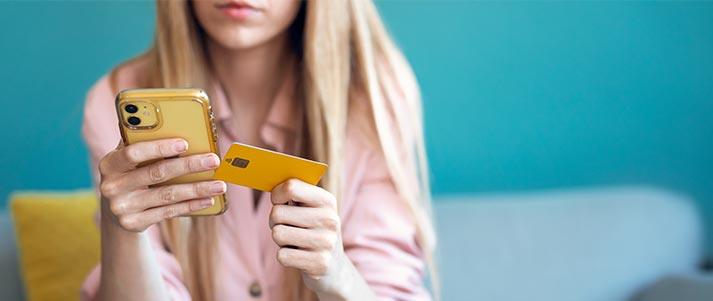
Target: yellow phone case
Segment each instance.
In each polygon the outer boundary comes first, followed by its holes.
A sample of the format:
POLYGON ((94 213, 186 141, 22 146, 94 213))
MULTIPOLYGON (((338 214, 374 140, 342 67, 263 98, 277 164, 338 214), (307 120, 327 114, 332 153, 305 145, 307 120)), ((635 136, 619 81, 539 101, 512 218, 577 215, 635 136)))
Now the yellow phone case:
POLYGON ((327 168, 326 164, 256 147, 235 142, 231 146, 227 152, 221 164, 216 170, 214 178, 223 181, 264 191, 272 191, 274 187, 288 179, 295 178, 313 185, 317 185, 327 168))
MULTIPOLYGON (((138 142, 169 138, 182 138, 186 140, 189 146, 187 151, 180 155, 182 157, 191 155, 211 152, 219 155, 217 143, 217 134, 212 111, 208 97, 205 92, 199 89, 162 89, 132 89, 121 91, 116 97, 116 108, 119 120, 119 126, 123 140, 126 145, 138 142)), ((181 176, 153 186, 155 186, 213 180, 214 170, 181 176)), ((205 209, 193 213, 190 215, 215 215, 223 213, 227 208, 227 202, 224 194, 214 197, 214 205, 205 209)))

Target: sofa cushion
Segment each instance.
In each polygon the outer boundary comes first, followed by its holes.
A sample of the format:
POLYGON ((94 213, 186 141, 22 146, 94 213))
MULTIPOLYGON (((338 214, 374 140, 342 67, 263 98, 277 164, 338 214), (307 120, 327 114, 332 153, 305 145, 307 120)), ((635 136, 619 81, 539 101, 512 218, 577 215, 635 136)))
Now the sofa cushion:
POLYGON ((439 197, 435 203, 443 300, 486 300, 509 301, 529 300, 568 301, 625 301, 645 286, 670 273, 693 270, 700 257, 702 236, 698 215, 686 197, 661 190, 645 188, 621 188, 483 196, 461 195, 439 197))
POLYGON ((661 279, 641 292, 634 301, 708 301, 713 300, 713 274, 693 273, 695 274, 683 274, 671 275, 661 279))
POLYGON ((18 245, 22 278, 25 286, 25 294, 28 300, 78 300, 80 284, 99 259, 99 233, 93 219, 97 204, 96 197, 93 191, 86 190, 70 193, 18 193, 11 196, 10 204, 18 245))

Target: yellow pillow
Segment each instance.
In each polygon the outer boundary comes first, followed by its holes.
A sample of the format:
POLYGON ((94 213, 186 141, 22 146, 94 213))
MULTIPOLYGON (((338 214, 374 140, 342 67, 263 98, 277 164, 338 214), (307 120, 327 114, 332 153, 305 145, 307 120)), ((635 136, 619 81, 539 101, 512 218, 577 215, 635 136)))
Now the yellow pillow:
POLYGON ((96 195, 90 189, 73 192, 41 193, 28 192, 16 193, 11 196, 10 203, 18 244, 21 271, 28 300, 78 300, 80 285, 93 266, 99 262, 100 246, 99 232, 93 218, 97 205, 96 195))

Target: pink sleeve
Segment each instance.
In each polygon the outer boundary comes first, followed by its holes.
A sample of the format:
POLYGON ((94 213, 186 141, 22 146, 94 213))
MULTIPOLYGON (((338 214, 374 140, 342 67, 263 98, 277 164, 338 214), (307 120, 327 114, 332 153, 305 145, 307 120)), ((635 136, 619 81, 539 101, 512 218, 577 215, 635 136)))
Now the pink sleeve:
POLYGON ((424 263, 422 249, 416 241, 416 226, 415 221, 406 204, 398 195, 387 169, 382 155, 371 152, 363 157, 363 162, 356 178, 362 178, 355 192, 355 197, 345 207, 342 227, 345 252, 366 281, 378 296, 377 300, 430 300, 430 295, 423 285, 424 263))
MULTIPOLYGON (((165 249, 162 243, 160 230, 157 226, 153 226, 147 229, 150 238, 155 256, 158 263, 162 270, 162 275, 167 289, 172 300, 192 300, 189 293, 182 281, 180 265, 174 256, 165 249)), ((84 281, 81 287, 80 294, 80 300, 84 301, 91 300, 97 300, 100 281, 101 269, 101 265, 96 265, 84 281)))
MULTIPOLYGON (((92 87, 87 96, 85 107, 82 134, 89 151, 94 182, 96 187, 100 180, 97 166, 100 159, 116 147, 120 140, 120 136, 118 128, 118 122, 114 107, 114 96, 109 84, 108 76, 104 76, 92 87)), ((161 234, 158 227, 154 226, 147 229, 157 261, 162 270, 162 274, 170 294, 173 300, 191 300, 190 295, 182 281, 180 265, 174 256, 166 250, 161 238, 161 234)), ((96 300, 100 282, 101 268, 98 264, 89 274, 83 283, 80 290, 80 300, 96 300)))

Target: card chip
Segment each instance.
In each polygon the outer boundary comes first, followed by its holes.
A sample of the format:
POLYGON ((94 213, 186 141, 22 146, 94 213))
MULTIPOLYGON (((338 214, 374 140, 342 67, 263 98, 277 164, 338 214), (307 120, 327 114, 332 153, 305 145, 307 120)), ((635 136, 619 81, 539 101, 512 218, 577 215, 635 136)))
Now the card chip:
POLYGON ((249 162, 249 160, 237 157, 232 160, 231 165, 241 168, 246 168, 249 162))

